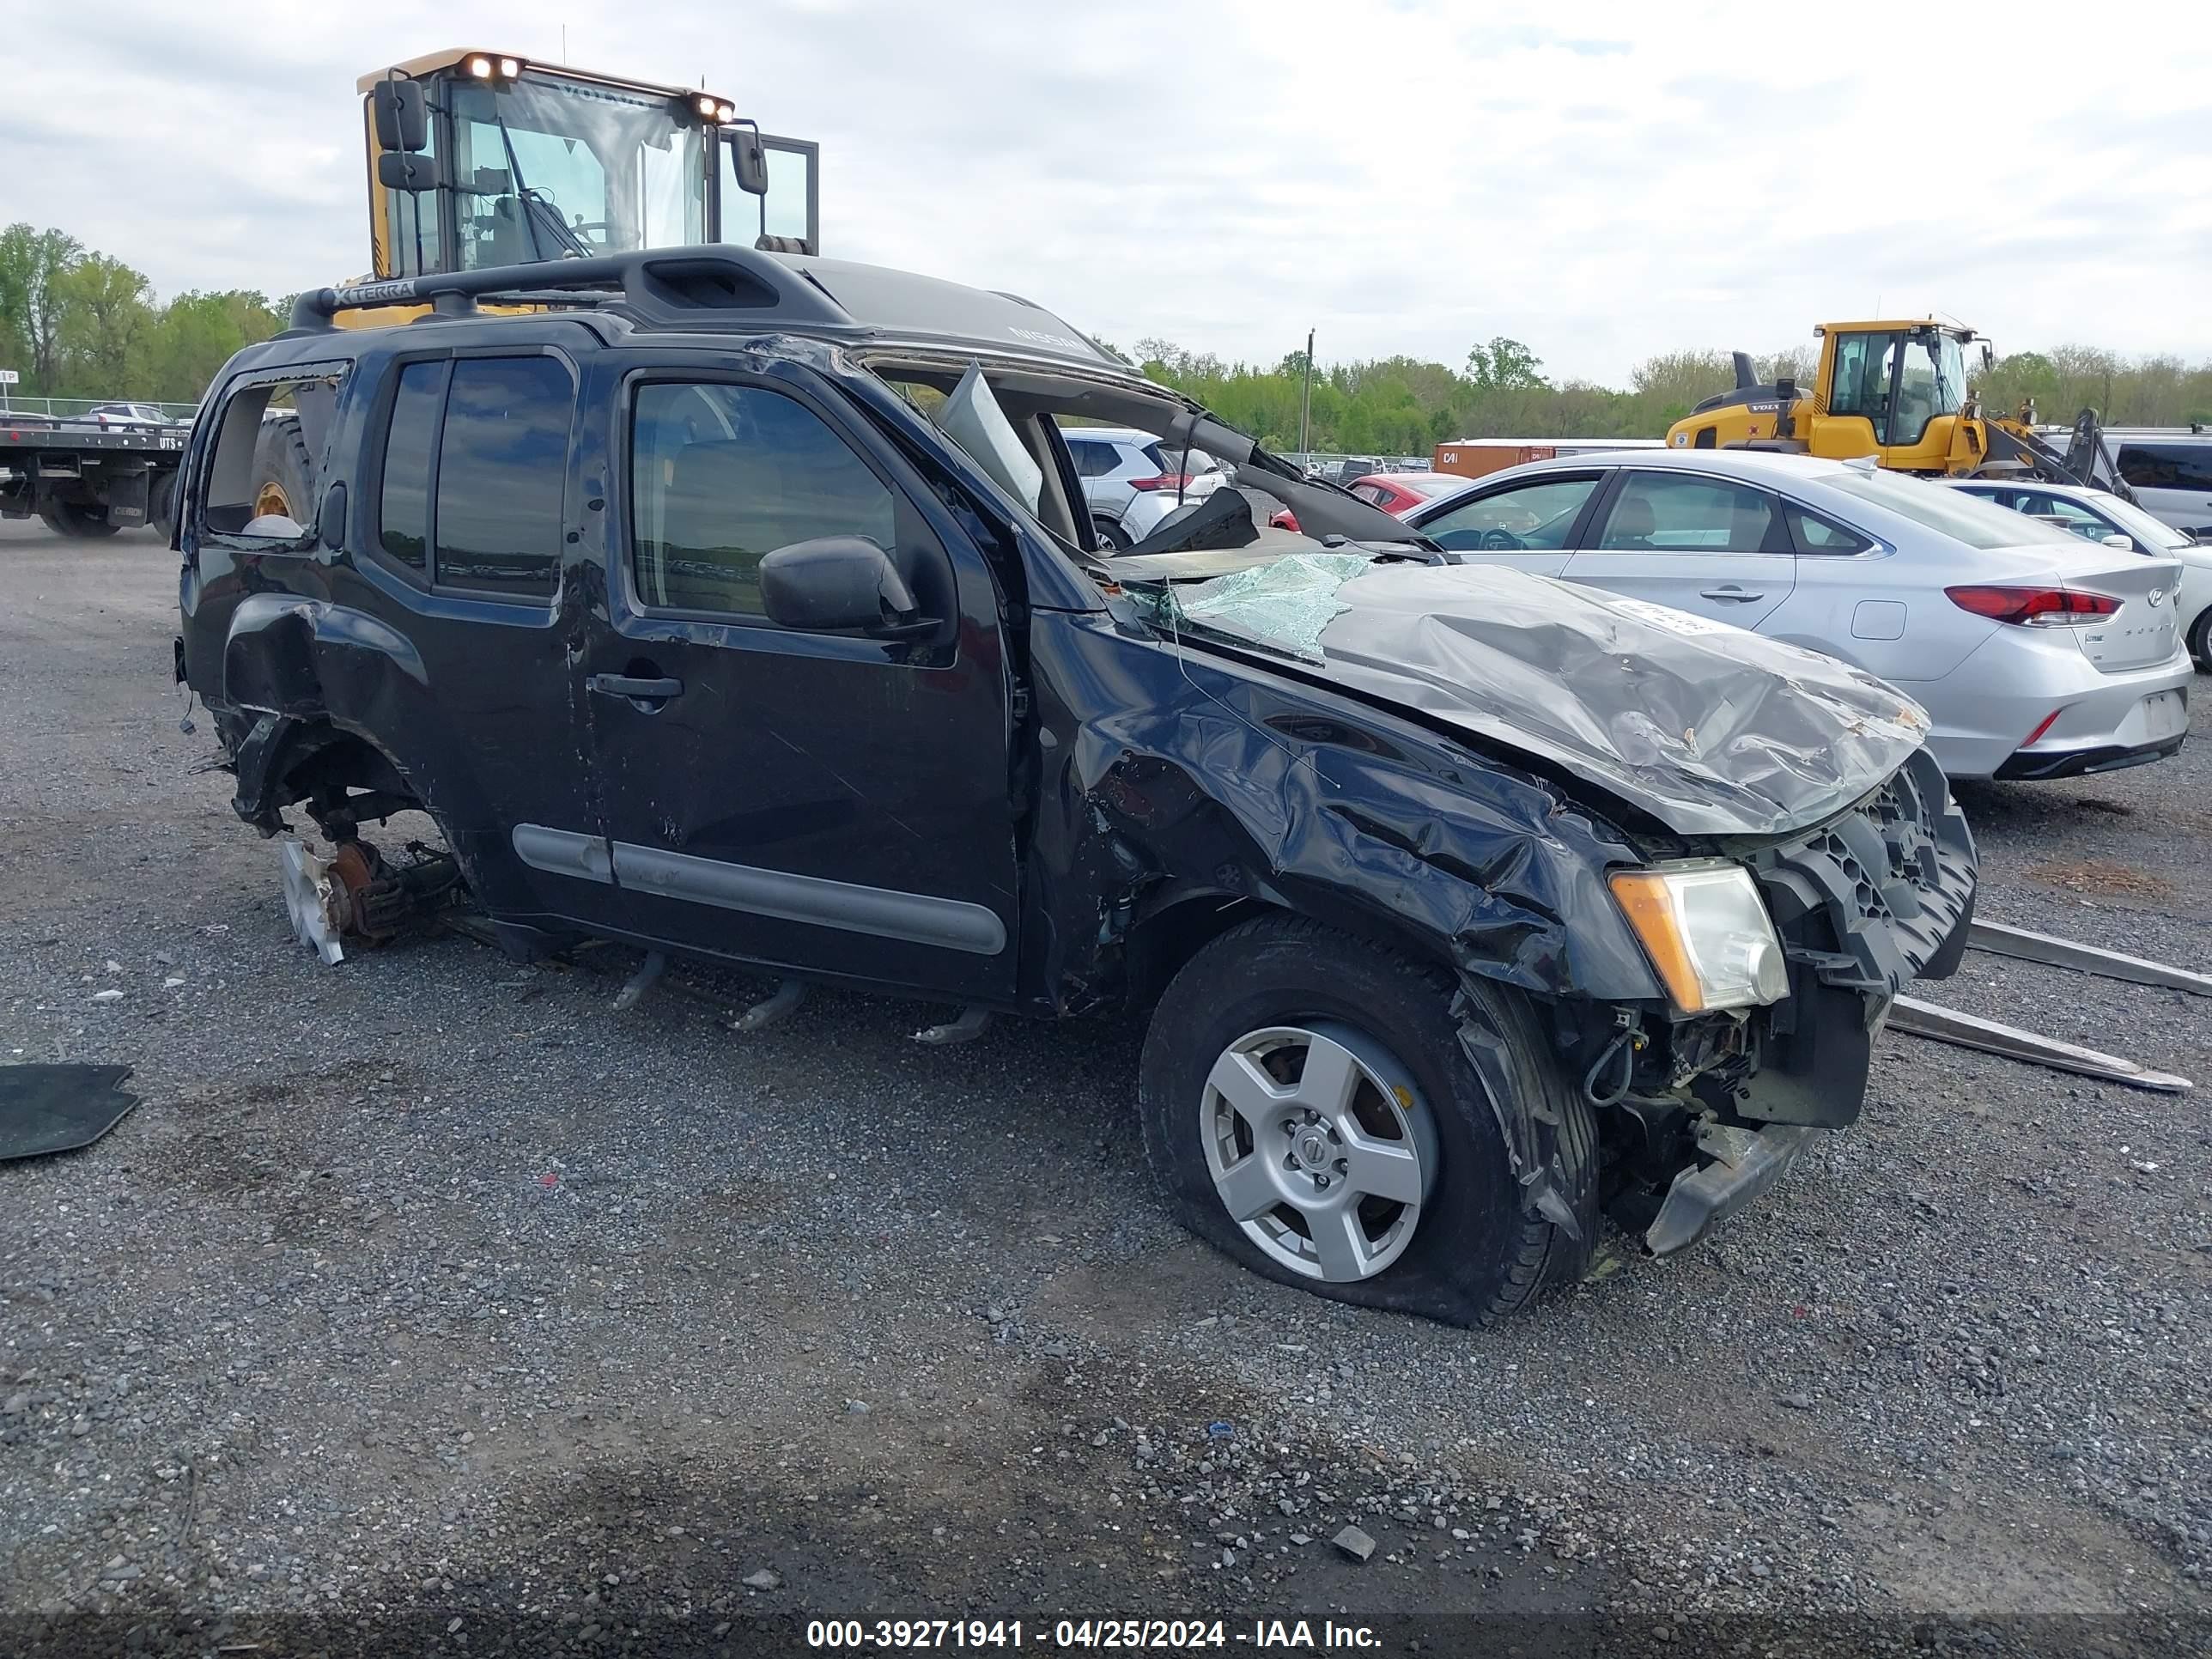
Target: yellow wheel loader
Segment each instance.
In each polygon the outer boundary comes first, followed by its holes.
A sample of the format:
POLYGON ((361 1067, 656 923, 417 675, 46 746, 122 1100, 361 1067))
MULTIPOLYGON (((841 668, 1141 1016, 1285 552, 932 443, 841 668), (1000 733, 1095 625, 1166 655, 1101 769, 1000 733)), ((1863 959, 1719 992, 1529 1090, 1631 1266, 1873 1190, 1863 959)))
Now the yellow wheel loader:
MULTIPOLYGON (((696 88, 639 82, 489 50, 455 49, 430 53, 360 77, 366 158, 371 276, 350 280, 392 283, 393 305, 341 314, 346 326, 379 326, 405 321, 429 307, 411 302, 408 280, 419 275, 742 239, 765 251, 818 253, 818 144, 764 134, 726 99, 696 88)), ((255 461, 257 513, 300 520, 311 510, 329 400, 301 389, 264 422, 255 461)))
MULTIPOLYGON (((1668 430, 1669 447, 1746 447, 1844 459, 1873 457, 1884 467, 1923 474, 2029 477, 2085 484, 2132 500, 2102 434, 2094 410, 2083 410, 2063 447, 2038 435, 2032 404, 2009 417, 1988 414, 1967 384, 1965 349, 1978 338, 1972 330, 1924 320, 1832 323, 1815 327, 1821 346, 1815 381, 1808 392, 1788 376, 1760 384, 1747 354, 1733 354, 1737 385, 1703 401, 1668 430)), ((1990 348, 1983 343, 1978 355, 1984 372, 1992 363, 1990 348)))

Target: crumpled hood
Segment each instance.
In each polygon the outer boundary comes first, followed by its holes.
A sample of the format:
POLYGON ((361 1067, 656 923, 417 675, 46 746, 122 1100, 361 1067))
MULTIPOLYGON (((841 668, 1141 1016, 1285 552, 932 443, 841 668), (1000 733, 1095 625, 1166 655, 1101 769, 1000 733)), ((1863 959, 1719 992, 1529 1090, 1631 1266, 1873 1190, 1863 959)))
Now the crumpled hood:
POLYGON ((1835 659, 1698 616, 1493 565, 1363 564, 1328 559, 1291 560, 1206 587, 1243 586, 1216 599, 1177 591, 1189 619, 1267 635, 1304 634, 1287 641, 1340 684, 1387 698, 1598 783, 1682 835, 1779 834, 1816 822, 1857 800, 1895 771, 1924 739, 1929 720, 1916 703, 1882 681, 1835 659), (1310 587, 1299 598, 1322 602, 1291 625, 1283 622, 1287 566, 1336 566, 1333 599, 1310 587))

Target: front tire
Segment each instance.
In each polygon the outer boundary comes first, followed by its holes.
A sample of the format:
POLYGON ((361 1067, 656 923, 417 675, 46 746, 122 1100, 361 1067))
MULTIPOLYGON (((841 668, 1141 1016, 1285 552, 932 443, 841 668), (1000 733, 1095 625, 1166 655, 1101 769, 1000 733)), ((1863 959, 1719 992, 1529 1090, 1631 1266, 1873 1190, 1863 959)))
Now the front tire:
POLYGON ((1502 1060, 1506 1088, 1534 1113, 1540 1150, 1579 1226, 1580 1237, 1524 1209, 1487 1090, 1462 1049, 1449 973, 1302 918, 1270 915, 1233 928, 1200 950, 1170 985, 1155 1011, 1140 1063, 1139 1107, 1148 1158, 1184 1225, 1258 1274, 1338 1300, 1478 1326, 1528 1305, 1549 1285, 1581 1277, 1596 1236, 1595 1128, 1588 1103, 1556 1061, 1525 997, 1483 981, 1468 987, 1464 1013, 1502 1060))
POLYGON ((1102 550, 1110 554, 1126 551, 1132 544, 1127 533, 1113 520, 1101 517, 1093 517, 1094 533, 1102 550))
POLYGON ((2212 670, 2212 608, 2209 608, 2189 626, 2187 636, 2187 647, 2197 666, 2201 670, 2212 670))
POLYGON ((115 534, 118 526, 110 520, 105 506, 90 506, 64 501, 51 501, 39 509, 39 518, 56 534, 76 540, 103 538, 115 534))

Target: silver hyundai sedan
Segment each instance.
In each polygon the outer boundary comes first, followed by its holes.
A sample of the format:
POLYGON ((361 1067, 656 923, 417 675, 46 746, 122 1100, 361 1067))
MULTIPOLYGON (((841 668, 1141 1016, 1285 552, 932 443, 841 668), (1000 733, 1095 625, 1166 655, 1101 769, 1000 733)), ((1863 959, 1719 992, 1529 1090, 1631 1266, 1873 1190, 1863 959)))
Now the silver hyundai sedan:
POLYGON ((1925 480, 1850 464, 1761 451, 1626 451, 1531 464, 1497 473, 1406 514, 1406 521, 1460 556, 1582 582, 1826 653, 1891 682, 1920 702, 1931 718, 1930 750, 1953 777, 2057 778, 2142 763, 2177 753, 2186 737, 2192 668, 2176 618, 2179 563, 2103 546, 1925 480))

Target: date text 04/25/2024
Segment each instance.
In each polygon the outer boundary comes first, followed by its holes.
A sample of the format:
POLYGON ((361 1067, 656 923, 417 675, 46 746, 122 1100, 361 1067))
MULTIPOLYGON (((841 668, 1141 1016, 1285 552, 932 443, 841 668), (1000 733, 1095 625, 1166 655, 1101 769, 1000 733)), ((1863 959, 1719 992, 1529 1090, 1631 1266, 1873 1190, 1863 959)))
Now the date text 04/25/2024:
POLYGON ((1115 1619, 1061 1619, 1050 1623, 1003 1620, 835 1620, 810 1621, 805 1630, 808 1647, 824 1650, 971 1649, 1194 1650, 1236 1645, 1262 1649, 1370 1649, 1379 1644, 1370 1627, 1300 1619, 1253 1620, 1249 1629, 1231 1626, 1223 1620, 1115 1619))

